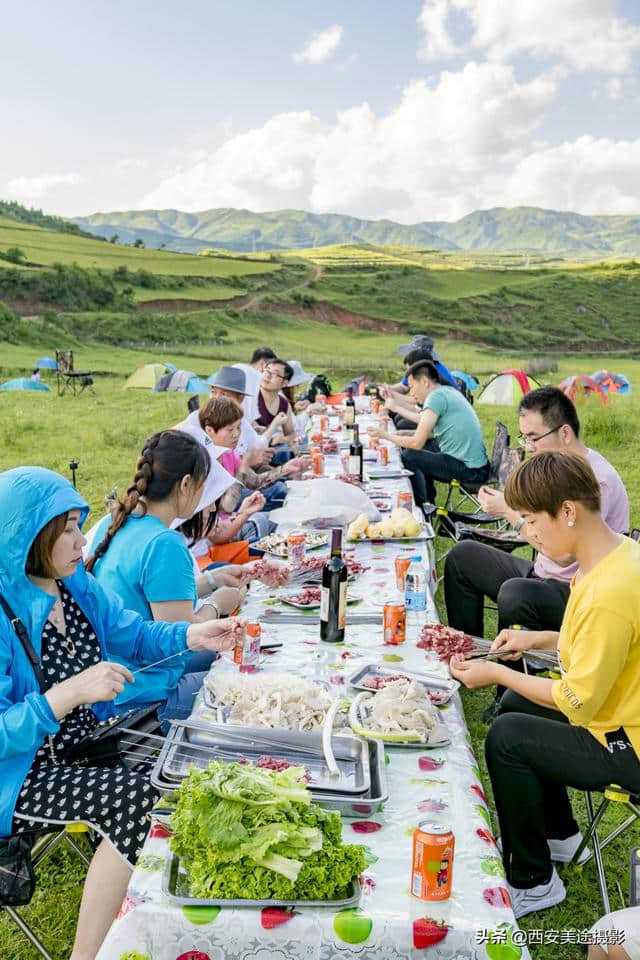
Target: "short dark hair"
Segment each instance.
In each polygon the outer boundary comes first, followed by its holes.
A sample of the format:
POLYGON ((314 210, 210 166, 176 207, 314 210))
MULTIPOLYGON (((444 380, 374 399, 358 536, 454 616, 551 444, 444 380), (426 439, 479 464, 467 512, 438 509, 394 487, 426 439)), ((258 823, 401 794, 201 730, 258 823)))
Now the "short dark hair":
POLYGON ((213 397, 207 403, 199 412, 199 421, 200 425, 203 430, 208 426, 216 432, 237 422, 243 419, 244 415, 243 409, 236 401, 226 397, 213 397))
POLYGON ((266 366, 272 366, 276 364, 283 366, 285 378, 288 382, 294 374, 294 370, 290 364, 286 361, 276 357, 274 357, 267 361, 266 366))
POLYGON ((416 378, 427 378, 436 383, 441 383, 439 374, 434 364, 431 360, 420 360, 407 369, 407 376, 412 376, 416 378))
POLYGON ((44 578, 56 578, 60 574, 52 567, 52 554, 54 545, 65 529, 68 517, 68 511, 53 518, 41 529, 30 547, 26 563, 25 572, 33 576, 44 578))
POLYGON ((431 350, 418 349, 414 349, 405 355, 403 363, 409 367, 421 361, 427 360, 433 362, 433 354, 431 350))
POLYGON ((518 414, 533 411, 539 412, 545 424, 550 430, 566 424, 570 426, 577 438, 580 433, 580 423, 575 406, 569 397, 559 388, 551 386, 544 386, 525 394, 519 404, 518 414))
POLYGON ((588 461, 581 456, 561 451, 546 451, 535 455, 522 463, 507 479, 504 494, 507 505, 514 510, 529 513, 545 512, 557 518, 564 501, 578 501, 590 512, 599 512, 601 503, 600 486, 588 461))
POLYGON ((276 358, 276 355, 271 348, 265 347, 256 348, 251 357, 250 363, 253 364, 258 362, 261 360, 267 360, 276 358))

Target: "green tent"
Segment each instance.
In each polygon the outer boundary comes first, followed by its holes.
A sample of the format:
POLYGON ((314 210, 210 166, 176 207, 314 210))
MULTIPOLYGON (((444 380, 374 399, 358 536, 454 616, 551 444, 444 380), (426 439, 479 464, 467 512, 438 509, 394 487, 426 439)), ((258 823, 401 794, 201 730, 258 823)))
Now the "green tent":
POLYGON ((125 382, 124 388, 132 388, 153 389, 161 378, 167 373, 167 369, 166 365, 159 363, 149 363, 137 369, 125 382))

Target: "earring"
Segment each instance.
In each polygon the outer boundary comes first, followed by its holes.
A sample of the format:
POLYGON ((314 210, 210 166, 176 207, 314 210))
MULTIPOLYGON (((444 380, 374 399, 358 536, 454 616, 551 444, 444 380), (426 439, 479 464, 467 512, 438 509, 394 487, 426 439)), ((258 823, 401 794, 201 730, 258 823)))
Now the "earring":
POLYGON ((571 528, 572 528, 575 526, 575 522, 574 520, 570 520, 567 522, 567 526, 571 528))

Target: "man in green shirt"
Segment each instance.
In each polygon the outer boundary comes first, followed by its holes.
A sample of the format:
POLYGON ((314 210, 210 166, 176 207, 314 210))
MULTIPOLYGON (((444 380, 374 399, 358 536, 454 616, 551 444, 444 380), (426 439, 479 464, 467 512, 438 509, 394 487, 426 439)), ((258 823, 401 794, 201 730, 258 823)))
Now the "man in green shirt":
POLYGON ((408 381, 411 395, 422 410, 415 413, 403 412, 408 419, 413 419, 416 424, 415 431, 390 434, 383 431, 370 429, 370 435, 380 437, 402 448, 402 460, 406 468, 413 472, 411 479, 415 501, 420 506, 426 502, 435 502, 436 492, 435 481, 448 482, 455 478, 463 483, 481 485, 488 479, 489 465, 479 421, 471 405, 457 389, 441 384, 438 372, 431 361, 420 360, 408 369, 408 381), (439 453, 424 449, 426 443, 432 437, 438 442, 439 453))

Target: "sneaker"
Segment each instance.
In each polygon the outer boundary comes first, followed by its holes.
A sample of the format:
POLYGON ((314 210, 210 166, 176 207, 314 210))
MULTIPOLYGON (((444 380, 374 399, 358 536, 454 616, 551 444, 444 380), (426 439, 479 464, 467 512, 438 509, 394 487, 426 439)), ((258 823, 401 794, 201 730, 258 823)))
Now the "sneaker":
MULTIPOLYGON (((579 832, 563 840, 553 839, 547 839, 552 861, 562 863, 570 863, 583 838, 582 834, 579 832)), ((585 847, 576 863, 580 864, 584 863, 591 855, 589 848, 585 847)))
MULTIPOLYGON (((583 839, 582 834, 578 832, 572 836, 563 840, 551 839, 547 840, 552 861, 562 863, 569 863, 578 847, 583 839)), ((579 864, 583 864, 591 855, 591 851, 586 846, 577 862, 579 864)), ((497 847, 502 855, 502 846, 501 839, 499 836, 496 841, 497 847)))
POLYGON ((552 876, 548 883, 535 886, 531 888, 516 888, 507 882, 506 884, 511 897, 514 915, 517 920, 531 913, 554 907, 566 898, 566 889, 555 868, 553 868, 552 876))

